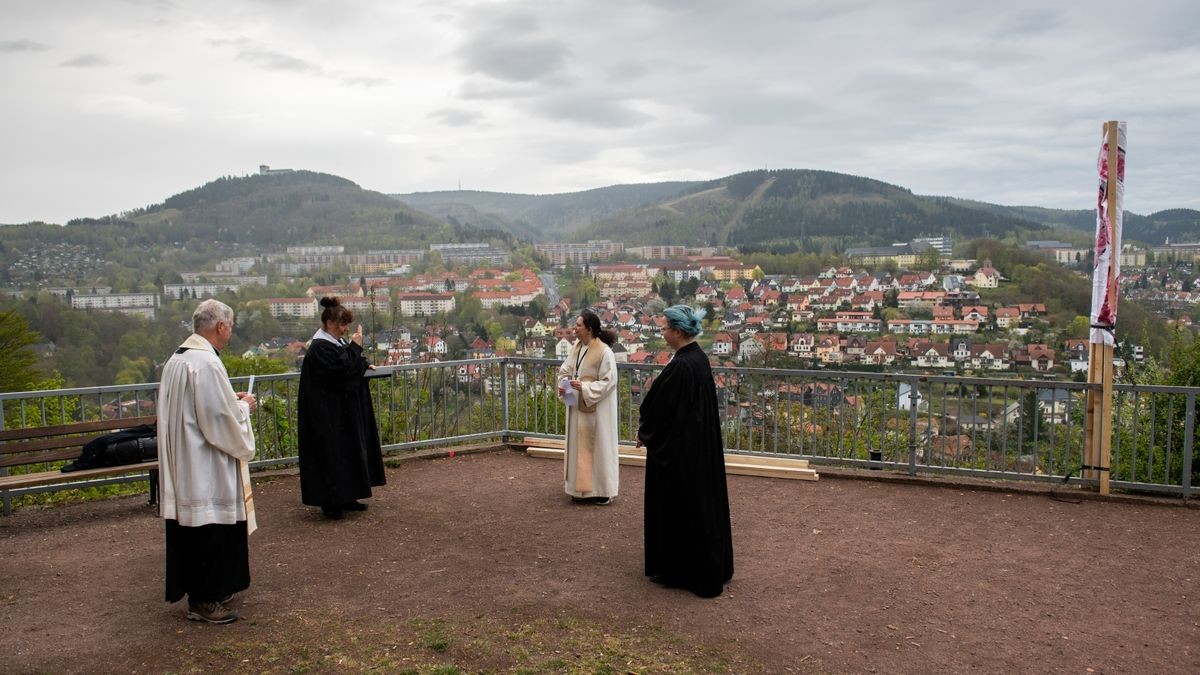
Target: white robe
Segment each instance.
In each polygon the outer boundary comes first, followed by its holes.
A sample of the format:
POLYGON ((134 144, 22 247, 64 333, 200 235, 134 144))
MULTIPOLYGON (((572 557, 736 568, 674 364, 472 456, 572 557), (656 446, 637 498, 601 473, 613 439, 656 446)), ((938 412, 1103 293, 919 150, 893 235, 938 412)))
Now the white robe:
MULTIPOLYGON (((618 493, 618 425, 617 388, 618 376, 615 359, 610 348, 599 339, 593 339, 580 369, 584 376, 595 377, 594 381, 583 382, 580 394, 584 404, 595 407, 595 412, 584 412, 575 407, 567 407, 566 418, 564 488, 566 493, 575 497, 616 497, 618 493)), ((582 342, 576 342, 559 370, 559 378, 580 379, 577 364, 582 342)))
POLYGON ((181 346, 188 349, 172 356, 164 367, 158 395, 157 435, 160 469, 160 508, 162 518, 176 520, 182 526, 193 527, 211 524, 231 524, 247 520, 245 497, 238 461, 247 461, 254 456, 255 446, 248 403, 238 399, 232 388, 225 368, 211 344, 201 336, 193 334, 181 346))

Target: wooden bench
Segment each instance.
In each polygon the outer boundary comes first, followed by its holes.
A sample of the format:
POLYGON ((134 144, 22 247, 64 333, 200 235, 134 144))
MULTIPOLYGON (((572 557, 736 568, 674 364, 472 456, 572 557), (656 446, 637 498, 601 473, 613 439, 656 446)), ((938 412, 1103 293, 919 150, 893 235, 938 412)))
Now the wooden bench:
MULTIPOLYGON (((156 415, 128 418, 6 430, 0 431, 0 468, 5 473, 12 467, 26 467, 75 459, 80 456, 83 446, 92 440, 115 431, 156 423, 156 415)), ((150 471, 150 504, 157 502, 157 461, 63 472, 58 469, 10 475, 0 475, 0 493, 3 497, 3 510, 6 515, 12 512, 9 490, 72 483, 80 481, 150 471)))
MULTIPOLYGON (((726 473, 733 475, 744 475, 803 480, 818 480, 819 476, 806 459, 764 455, 754 455, 725 452, 726 473)), ((527 454, 534 457, 563 459, 565 441, 561 438, 523 437, 512 444, 525 449, 527 454)), ((618 445, 619 464, 631 466, 645 466, 646 458, 645 449, 627 445, 618 445)))

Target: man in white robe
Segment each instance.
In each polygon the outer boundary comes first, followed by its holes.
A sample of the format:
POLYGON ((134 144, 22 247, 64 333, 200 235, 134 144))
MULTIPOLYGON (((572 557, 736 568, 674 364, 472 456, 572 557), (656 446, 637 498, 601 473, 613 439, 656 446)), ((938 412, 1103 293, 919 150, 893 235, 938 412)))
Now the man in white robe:
POLYGON ((234 393, 218 351, 228 345, 234 326, 233 312, 226 304, 210 299, 200 303, 193 315, 194 332, 165 364, 159 389, 157 434, 160 468, 160 514, 166 524, 166 601, 175 602, 187 595, 189 605, 187 619, 212 623, 231 623, 239 614, 225 606, 232 595, 249 587, 247 508, 248 489, 243 484, 241 465, 253 457, 255 450, 250 414, 257 406, 251 393, 234 393))

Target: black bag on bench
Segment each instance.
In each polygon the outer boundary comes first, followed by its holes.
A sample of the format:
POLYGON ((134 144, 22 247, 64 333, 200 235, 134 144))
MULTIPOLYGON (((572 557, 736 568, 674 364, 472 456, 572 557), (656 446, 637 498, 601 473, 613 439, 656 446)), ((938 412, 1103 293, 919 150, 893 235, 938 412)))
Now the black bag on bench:
POLYGON ((86 469, 133 464, 156 460, 157 452, 156 429, 155 425, 145 425, 108 434, 95 439, 83 446, 81 455, 77 460, 62 467, 61 472, 68 472, 86 469))

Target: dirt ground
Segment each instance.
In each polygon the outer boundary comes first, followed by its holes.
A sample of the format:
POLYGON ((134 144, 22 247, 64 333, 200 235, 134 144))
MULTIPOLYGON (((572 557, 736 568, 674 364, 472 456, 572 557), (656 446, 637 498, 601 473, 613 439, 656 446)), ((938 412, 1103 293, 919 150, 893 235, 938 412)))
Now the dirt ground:
POLYGON ((730 476, 736 572, 724 595, 711 601, 654 585, 642 576, 642 470, 622 466, 620 498, 611 506, 573 505, 561 491, 561 464, 510 450, 404 463, 392 470, 367 511, 333 523, 300 504, 296 476, 279 476, 255 485, 260 530, 250 538, 252 587, 232 603, 244 620, 224 627, 186 622, 183 604, 163 603, 163 525, 141 496, 50 508, 30 507, 0 519, 0 672, 880 672, 1200 672, 1200 509, 1097 501, 1065 504, 1042 495, 825 478, 816 483, 730 476))

